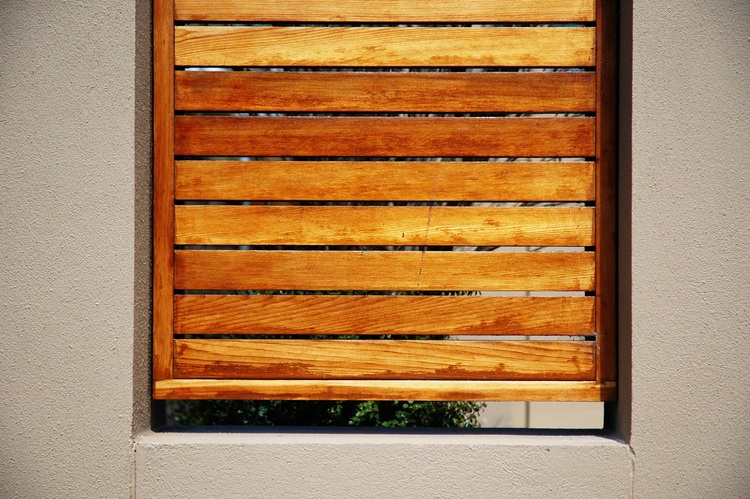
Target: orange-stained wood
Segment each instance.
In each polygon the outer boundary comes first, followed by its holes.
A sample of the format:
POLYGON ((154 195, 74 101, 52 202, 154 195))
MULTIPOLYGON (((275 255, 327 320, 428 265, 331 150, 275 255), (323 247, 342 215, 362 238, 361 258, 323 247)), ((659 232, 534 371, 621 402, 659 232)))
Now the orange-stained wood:
POLYGON ((349 0, 345 1, 315 0, 225 0, 176 0, 176 19, 187 21, 341 22, 560 22, 576 22, 593 21, 595 13, 593 0, 485 0, 421 0, 417 2, 398 0, 349 0))
POLYGON ((176 269, 175 288, 180 289, 217 290, 287 290, 291 289, 312 290, 555 290, 579 291, 592 290, 594 277, 594 254, 590 252, 449 252, 429 251, 279 251, 177 250, 175 254, 176 269))
POLYGON ((594 297, 550 297, 432 296, 362 296, 340 295, 194 295, 175 295, 175 334, 358 335, 591 335, 594 331, 594 297))
POLYGON ((391 162, 267 161, 176 161, 176 198, 183 200, 255 200, 386 201, 480 201, 499 200, 522 201, 590 201, 594 199, 594 163, 586 162, 567 163, 555 162, 536 163, 506 162, 391 162))
POLYGON ((594 208, 532 208, 454 207, 292 206, 175 206, 175 244, 184 245, 330 245, 383 246, 594 246, 594 208))
POLYGON ((390 72, 373 73, 355 72, 223 72, 177 71, 175 75, 175 105, 177 110, 196 111, 357 112, 584 112, 595 110, 595 76, 593 72, 569 73, 413 73, 390 72))
POLYGON ((173 345, 172 340, 173 261, 174 217, 174 105, 173 81, 174 75, 173 63, 174 49, 172 36, 173 26, 173 2, 168 0, 154 2, 154 101, 153 105, 154 119, 153 129, 154 139, 154 161, 153 174, 154 178, 153 239, 154 248, 153 271, 153 374, 155 380, 172 378, 173 345))
POLYGON ((618 2, 611 0, 597 0, 598 23, 597 78, 596 158, 596 200, 597 205, 596 226, 597 265, 596 282, 597 309, 596 314, 598 346, 597 381, 611 381, 617 378, 617 286, 616 282, 617 268, 617 147, 618 141, 617 120, 618 98, 617 94, 618 34, 618 2))
POLYGON ((520 67, 586 67, 594 65, 595 28, 437 28, 431 27, 409 28, 387 27, 249 27, 207 26, 177 26, 175 30, 175 62, 177 66, 291 66, 362 67, 399 66, 426 67, 445 66, 520 67))
POLYGON ((490 400, 611 400, 615 397, 616 251, 616 3, 612 0, 501 0, 405 2, 401 0, 286 0, 167 0, 154 6, 154 377, 155 398, 490 400), (305 335, 565 335, 594 337, 597 341, 475 341, 190 339, 173 340, 175 334, 305 335), (260 246, 519 246, 568 245, 596 247, 596 252, 207 250, 174 249, 174 244, 260 246), (480 296, 173 294, 179 290, 503 291, 595 291, 595 296, 541 298, 480 296), (293 206, 294 201, 495 201, 595 201, 596 208, 293 206), (174 115, 174 109, 191 112, 362 113, 481 113, 487 117, 261 117, 174 115), (393 158, 447 158, 544 157, 588 159, 579 163, 383 161, 393 158), (350 68, 344 71, 239 71, 212 73, 183 71, 188 66, 225 66, 350 68), (444 67, 581 67, 588 72, 437 72, 444 67), (598 27, 532 27, 476 26, 488 23, 594 22, 598 27), (174 26, 173 13, 178 20, 278 24, 273 26, 174 26), (174 205, 174 197, 190 201, 232 200, 262 202, 249 206, 174 205), (503 113, 582 113, 595 117, 498 117, 503 113), (354 72, 354 68, 427 68, 427 72, 354 72), (207 156, 270 158, 266 161, 201 161, 207 156), (329 161, 365 157, 379 160, 329 161))
POLYGON ((175 340, 175 378, 289 379, 406 379, 525 380, 592 380, 595 374, 594 342, 525 341, 372 340, 175 340))
POLYGON ((436 156, 450 157, 545 156, 579 157, 594 155, 594 118, 448 118, 280 117, 175 116, 175 155, 182 156, 436 156))
POLYGON ((189 399, 314 400, 422 400, 445 401, 468 400, 501 401, 563 401, 596 402, 613 400, 616 396, 616 384, 579 381, 451 381, 407 380, 244 380, 182 379, 158 381, 154 382, 154 395, 156 399, 189 399))

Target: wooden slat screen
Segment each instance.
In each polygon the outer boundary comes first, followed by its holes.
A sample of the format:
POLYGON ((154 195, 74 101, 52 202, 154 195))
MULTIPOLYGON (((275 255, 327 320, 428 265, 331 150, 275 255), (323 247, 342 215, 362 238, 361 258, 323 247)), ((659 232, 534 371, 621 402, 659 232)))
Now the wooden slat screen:
POLYGON ((154 35, 154 397, 162 399, 218 398, 231 399, 611 400, 615 393, 615 55, 615 1, 502 0, 405 2, 398 0, 305 1, 239 0, 155 0, 154 35))

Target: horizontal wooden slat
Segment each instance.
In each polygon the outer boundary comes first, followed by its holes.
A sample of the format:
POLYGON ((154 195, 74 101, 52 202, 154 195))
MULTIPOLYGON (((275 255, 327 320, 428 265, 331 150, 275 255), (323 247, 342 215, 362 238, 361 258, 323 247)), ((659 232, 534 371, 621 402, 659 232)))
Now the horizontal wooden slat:
POLYGON ((569 381, 445 381, 385 380, 226 380, 204 379, 155 380, 153 393, 155 399, 217 399, 221 400, 234 399, 266 400, 270 399, 301 400, 412 400, 454 401, 459 400, 509 401, 568 401, 593 402, 614 400, 616 396, 616 384, 612 382, 605 383, 569 381))
POLYGON ((384 290, 561 290, 580 291, 592 289, 594 274, 594 254, 590 252, 520 252, 516 253, 500 252, 332 251, 212 251, 178 250, 175 254, 175 289, 231 290, 235 289, 384 290))
POLYGON ((428 67, 441 66, 484 66, 581 67, 594 65, 595 28, 458 28, 334 27, 235 27, 213 26, 180 26, 175 28, 175 65, 180 66, 359 66, 365 67, 396 66, 428 67))
POLYGON ((357 156, 477 157, 522 156, 539 157, 552 156, 571 157, 592 156, 594 152, 594 118, 435 118, 281 117, 175 116, 175 155, 182 156, 357 156))
POLYGON ((456 207, 291 206, 175 206, 175 245, 371 245, 478 246, 593 246, 594 208, 532 208, 456 207))
POLYGON ((594 0, 500 0, 423 0, 416 2, 397 0, 353 0, 333 2, 329 0, 289 0, 282 2, 275 0, 224 0, 220 2, 213 0, 175 0, 175 19, 183 21, 325 22, 548 22, 572 22, 593 21, 595 17, 594 0))
POLYGON ((594 375, 594 342, 529 341, 375 340, 175 340, 175 378, 293 379, 425 379, 566 380, 571 381, 592 380, 594 375))
POLYGON ((228 72, 176 71, 175 76, 175 106, 176 110, 195 111, 363 112, 580 112, 594 111, 595 106, 595 74, 591 72, 565 73, 436 73, 290 72, 228 72))
POLYGON ((175 334, 371 335, 587 335, 594 333, 594 297, 551 297, 432 296, 268 295, 176 295, 175 300, 175 334))
POLYGON ((293 201, 311 200, 330 201, 476 201, 499 200, 524 201, 589 201, 594 199, 594 165, 588 162, 566 163, 557 162, 537 163, 479 162, 399 162, 255 161, 251 162, 231 161, 176 161, 175 198, 182 200, 276 200, 283 199, 293 201))

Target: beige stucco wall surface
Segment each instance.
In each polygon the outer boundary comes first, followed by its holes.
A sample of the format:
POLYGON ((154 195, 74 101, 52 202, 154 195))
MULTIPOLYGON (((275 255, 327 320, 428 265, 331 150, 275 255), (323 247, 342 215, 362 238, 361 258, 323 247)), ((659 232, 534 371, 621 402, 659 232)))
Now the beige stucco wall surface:
POLYGON ((750 4, 747 0, 685 1, 636 1, 633 15, 632 212, 632 444, 636 457, 634 490, 636 497, 700 497, 709 498, 750 497, 750 4))
POLYGON ((621 391, 615 431, 612 436, 433 433, 396 434, 324 432, 151 433, 148 429, 149 133, 149 2, 114 0, 91 2, 6 0, 0 3, 0 395, 0 497, 288 497, 292 496, 451 497, 555 497, 722 498, 750 497, 750 129, 750 1, 633 0, 632 24, 625 22, 621 187, 621 391))
POLYGON ((135 45, 135 6, 133 0, 101 0, 94 2, 3 0, 0 4, 0 498, 52 498, 129 497, 131 480, 133 405, 133 378, 135 311, 144 307, 136 292, 135 263, 138 257, 134 240, 136 211, 134 206, 136 149, 144 160, 144 144, 135 140, 136 103, 145 100, 136 94, 135 45))

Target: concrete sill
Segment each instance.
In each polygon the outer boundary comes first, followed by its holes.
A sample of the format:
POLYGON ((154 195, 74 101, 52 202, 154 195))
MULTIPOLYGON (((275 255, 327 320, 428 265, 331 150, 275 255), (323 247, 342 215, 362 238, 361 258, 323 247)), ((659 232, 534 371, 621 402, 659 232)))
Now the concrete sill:
POLYGON ((475 432, 426 430, 401 432, 301 429, 239 431, 229 428, 210 431, 145 432, 135 439, 136 490, 145 497, 497 497, 538 497, 554 491, 554 497, 627 497, 630 493, 632 462, 629 447, 624 443, 608 437, 574 432, 539 432, 524 434, 490 431, 475 432))

